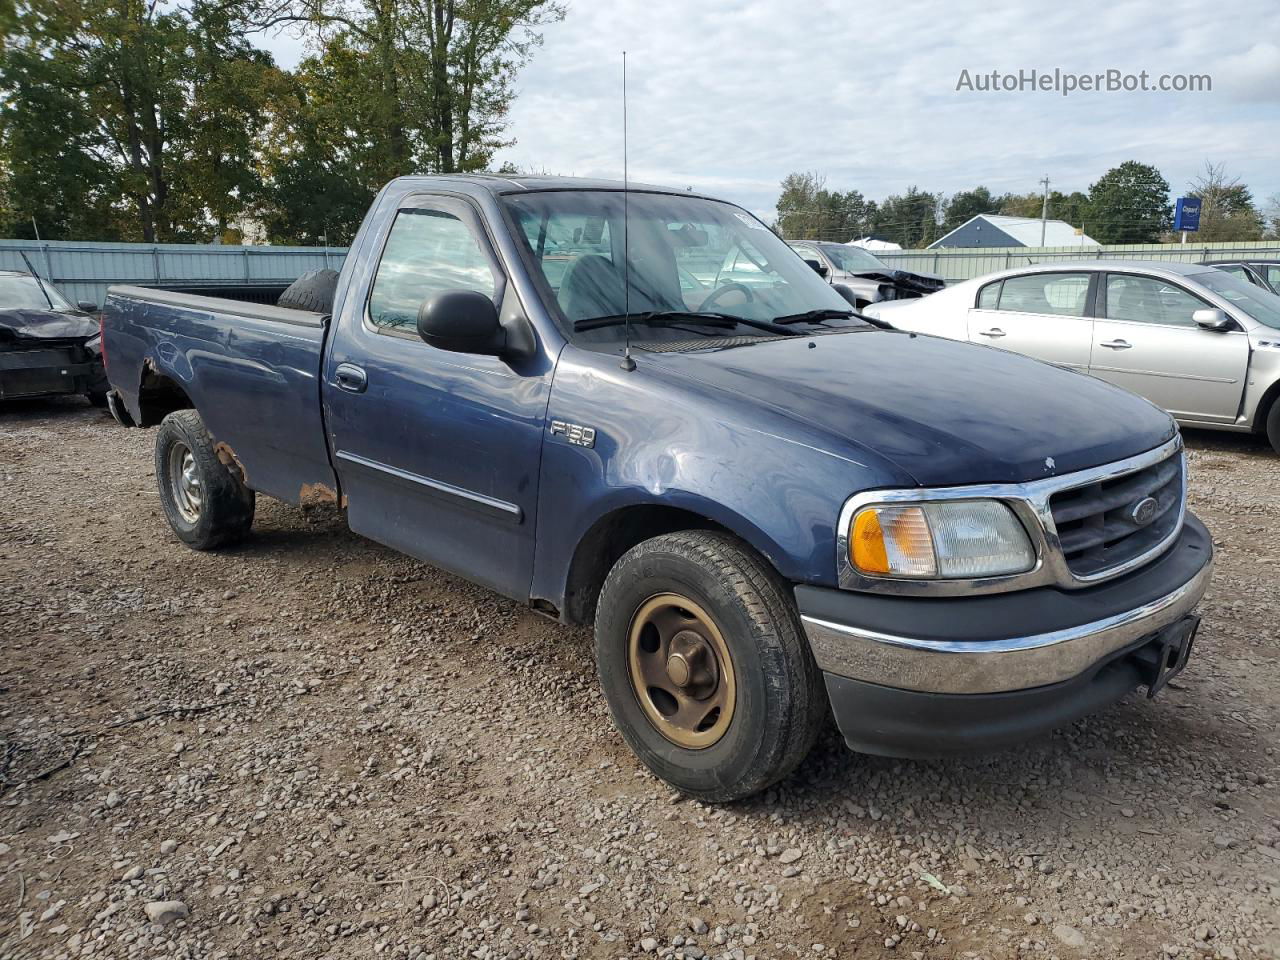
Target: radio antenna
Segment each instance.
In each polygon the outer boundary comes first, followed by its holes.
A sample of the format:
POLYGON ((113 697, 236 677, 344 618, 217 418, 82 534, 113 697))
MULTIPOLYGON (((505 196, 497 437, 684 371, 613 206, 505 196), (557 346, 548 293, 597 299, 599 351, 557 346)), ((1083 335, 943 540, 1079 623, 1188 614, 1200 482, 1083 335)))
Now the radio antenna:
POLYGON ((626 50, 622 54, 622 87, 623 176, 623 259, 625 348, 621 368, 629 372, 636 369, 636 364, 631 355, 631 332, 629 302, 630 296, 629 263, 629 227, 628 204, 629 179, 627 153, 627 99, 626 76, 626 50))

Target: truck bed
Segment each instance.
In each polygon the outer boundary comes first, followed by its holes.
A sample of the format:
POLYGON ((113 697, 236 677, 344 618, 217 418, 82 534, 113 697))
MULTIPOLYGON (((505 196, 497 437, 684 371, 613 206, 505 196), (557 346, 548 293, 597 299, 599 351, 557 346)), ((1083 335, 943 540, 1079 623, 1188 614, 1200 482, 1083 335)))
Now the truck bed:
POLYGON ((320 376, 327 319, 323 314, 217 298, 126 286, 111 286, 105 306, 104 336, 109 380, 135 424, 155 424, 181 397, 199 410, 225 461, 237 465, 250 488, 292 503, 337 500, 337 482, 329 460, 321 404, 320 376))

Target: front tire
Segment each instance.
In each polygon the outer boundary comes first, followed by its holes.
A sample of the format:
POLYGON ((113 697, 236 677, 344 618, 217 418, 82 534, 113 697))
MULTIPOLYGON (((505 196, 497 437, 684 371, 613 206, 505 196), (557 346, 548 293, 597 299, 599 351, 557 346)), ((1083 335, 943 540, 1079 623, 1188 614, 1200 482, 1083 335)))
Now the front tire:
POLYGON ((809 651, 790 593, 771 567, 738 540, 715 531, 686 531, 657 537, 639 544, 622 557, 607 576, 597 607, 595 638, 600 679, 613 718, 632 750, 648 768, 680 791, 708 802, 727 802, 755 794, 788 775, 809 752, 823 724, 827 709, 821 675, 809 651))
POLYGON ((185 409, 168 414, 161 423, 156 435, 155 470, 162 507, 173 531, 183 542, 197 550, 208 550, 232 544, 244 538, 250 530, 255 508, 255 494, 244 485, 241 477, 219 459, 211 436, 196 410, 185 409))
POLYGON ((1272 402, 1266 421, 1266 435, 1274 450, 1280 454, 1280 397, 1272 402))

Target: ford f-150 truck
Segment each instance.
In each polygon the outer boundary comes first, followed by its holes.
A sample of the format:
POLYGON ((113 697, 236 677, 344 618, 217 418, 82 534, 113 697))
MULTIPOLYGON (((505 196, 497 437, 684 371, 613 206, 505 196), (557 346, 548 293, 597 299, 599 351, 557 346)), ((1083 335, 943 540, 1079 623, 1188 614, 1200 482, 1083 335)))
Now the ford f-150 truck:
POLYGON ((348 254, 331 301, 310 312, 123 287, 109 291, 104 336, 113 410, 124 423, 155 427, 159 497, 175 535, 198 550, 232 543, 249 533, 257 493, 297 504, 332 502, 355 532, 473 580, 567 623, 594 623, 599 678, 616 724, 642 762, 681 791, 716 802, 746 796, 782 778, 803 758, 830 715, 853 750, 908 757, 999 746, 1057 727, 1143 686, 1153 696, 1188 660, 1212 563, 1212 540, 1186 506, 1186 466, 1179 432, 1169 415, 1120 388, 1004 351, 880 328, 851 312, 847 301, 751 213, 695 193, 596 181, 480 176, 398 178, 379 193, 348 254), (752 283, 718 277, 696 285, 681 282, 686 263, 752 263, 752 283))

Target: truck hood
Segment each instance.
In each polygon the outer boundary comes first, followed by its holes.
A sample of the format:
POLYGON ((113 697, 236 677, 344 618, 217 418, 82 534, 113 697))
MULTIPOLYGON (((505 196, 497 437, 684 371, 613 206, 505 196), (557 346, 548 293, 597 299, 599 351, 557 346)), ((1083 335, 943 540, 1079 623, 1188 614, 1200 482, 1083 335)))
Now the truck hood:
POLYGON ((98 334, 97 321, 83 313, 25 309, 0 309, 0 343, 17 341, 87 339, 98 334))
POLYGON ((1172 418, 1142 398, 1096 379, 994 348, 893 331, 870 329, 695 351, 640 354, 656 373, 697 382, 733 398, 734 404, 749 403, 829 435, 833 454, 863 450, 888 460, 923 486, 1034 480, 1115 461, 1152 449, 1171 438, 1177 430, 1172 418))

